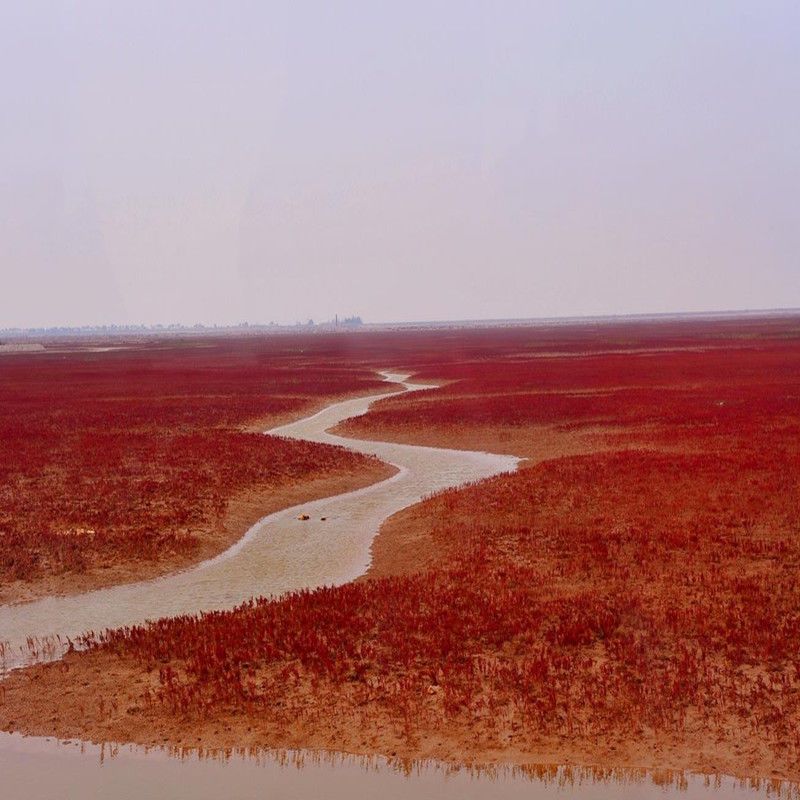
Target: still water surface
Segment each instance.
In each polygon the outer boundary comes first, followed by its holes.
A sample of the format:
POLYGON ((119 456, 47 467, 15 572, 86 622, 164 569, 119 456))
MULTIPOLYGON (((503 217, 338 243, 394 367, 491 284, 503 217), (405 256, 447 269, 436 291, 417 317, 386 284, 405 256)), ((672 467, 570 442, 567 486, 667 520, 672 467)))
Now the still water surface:
POLYGON ((732 779, 668 773, 649 774, 631 770, 593 770, 582 768, 544 767, 525 769, 499 769, 492 773, 427 764, 413 765, 393 764, 381 758, 366 759, 298 753, 184 754, 125 746, 116 748, 0 734, 0 797, 9 800, 53 800, 57 798, 84 798, 88 800, 162 800, 183 798, 194 800, 298 800, 376 798, 383 800, 600 800, 615 798, 622 800, 706 800, 797 797, 788 786, 777 784, 749 785, 732 779))

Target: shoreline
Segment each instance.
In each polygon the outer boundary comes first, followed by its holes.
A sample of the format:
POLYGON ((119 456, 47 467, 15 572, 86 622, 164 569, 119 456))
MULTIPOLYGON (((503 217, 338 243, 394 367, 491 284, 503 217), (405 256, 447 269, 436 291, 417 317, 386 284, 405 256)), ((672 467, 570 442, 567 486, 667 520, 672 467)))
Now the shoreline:
POLYGON ((57 663, 36 665, 14 672, 0 684, 0 731, 29 738, 82 741, 97 746, 130 746, 145 754, 151 749, 186 754, 228 753, 238 751, 294 751, 369 760, 374 757, 411 765, 433 762, 452 770, 524 769, 528 767, 555 766, 576 770, 625 771, 647 774, 669 773, 733 779, 745 783, 781 782, 800 795, 800 774, 783 769, 744 770, 738 753, 704 753, 705 732, 697 728, 692 736, 670 740, 657 735, 566 743, 562 737, 545 737, 533 747, 488 746, 463 740, 463 732, 421 731, 418 743, 408 745, 397 722, 391 727, 381 721, 364 728, 342 714, 339 723, 334 709, 310 722, 268 722, 256 715, 244 716, 238 710, 208 718, 179 717, 154 707, 146 712, 135 692, 158 685, 158 669, 144 678, 141 670, 122 663, 111 654, 70 653, 57 663), (116 720, 100 719, 110 711, 96 698, 113 697, 116 720), (55 670, 70 680, 70 687, 59 689, 52 679, 55 670), (75 684, 88 682, 92 688, 84 695, 76 694, 75 684), (123 695, 113 693, 121 683, 135 691, 123 695), (55 695, 61 704, 58 719, 52 713, 55 695), (135 727, 130 727, 132 717, 136 718, 135 727))

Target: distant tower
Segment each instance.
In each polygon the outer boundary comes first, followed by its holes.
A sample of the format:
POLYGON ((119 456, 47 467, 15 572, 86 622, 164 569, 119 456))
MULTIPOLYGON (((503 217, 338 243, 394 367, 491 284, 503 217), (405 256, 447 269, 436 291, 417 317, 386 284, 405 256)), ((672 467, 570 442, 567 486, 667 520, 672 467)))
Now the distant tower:
POLYGON ((338 312, 335 316, 335 328, 338 329, 338 312))

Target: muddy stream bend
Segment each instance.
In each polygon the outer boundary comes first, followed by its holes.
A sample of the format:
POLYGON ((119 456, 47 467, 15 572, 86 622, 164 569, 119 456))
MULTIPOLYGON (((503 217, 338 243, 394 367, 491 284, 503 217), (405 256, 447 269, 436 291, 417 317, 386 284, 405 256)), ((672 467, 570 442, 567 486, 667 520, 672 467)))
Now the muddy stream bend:
POLYGON ((49 597, 23 604, 0 606, 0 641, 8 642, 9 668, 29 661, 27 637, 46 640, 74 638, 87 631, 131 625, 163 617, 231 608, 255 596, 274 596, 293 590, 346 583, 364 573, 370 563, 370 546, 382 522, 397 511, 416 503, 433 492, 515 469, 519 459, 511 456, 350 439, 326 432, 347 418, 364 414, 376 399, 429 387, 406 382, 406 375, 382 373, 386 380, 404 385, 400 392, 350 399, 332 404, 312 416, 269 430, 269 434, 337 445, 376 457, 397 467, 398 472, 386 480, 361 489, 283 509, 258 521, 244 536, 224 552, 187 570, 147 581, 116 586, 67 597, 49 597), (309 516, 308 520, 297 519, 301 512, 309 516))

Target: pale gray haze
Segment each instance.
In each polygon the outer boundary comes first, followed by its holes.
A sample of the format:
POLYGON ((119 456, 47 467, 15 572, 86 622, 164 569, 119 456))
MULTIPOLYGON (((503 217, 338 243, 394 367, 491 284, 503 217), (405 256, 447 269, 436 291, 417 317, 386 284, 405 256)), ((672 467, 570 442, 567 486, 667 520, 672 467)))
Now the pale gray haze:
POLYGON ((357 313, 370 321, 520 317, 800 306, 800 2, 785 2, 429 2, 50 2, 4 1, 0 21, 0 327, 69 324, 291 322, 357 313))

